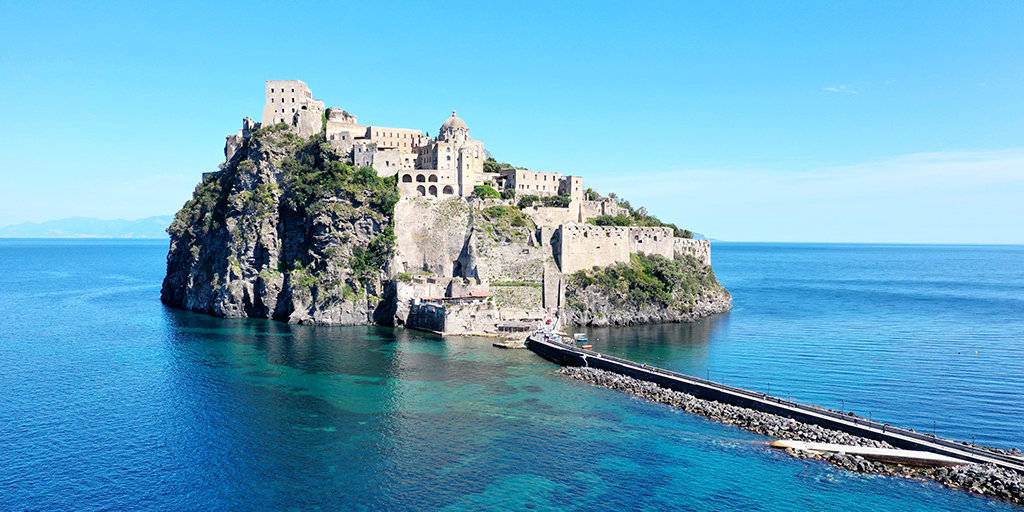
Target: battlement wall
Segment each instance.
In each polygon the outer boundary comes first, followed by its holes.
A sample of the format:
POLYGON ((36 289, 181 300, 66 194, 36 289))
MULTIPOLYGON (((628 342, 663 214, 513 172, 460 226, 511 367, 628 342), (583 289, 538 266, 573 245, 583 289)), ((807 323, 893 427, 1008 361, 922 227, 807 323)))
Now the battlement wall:
POLYGON ((630 227, 600 226, 570 222, 562 225, 559 229, 559 242, 560 270, 565 274, 570 274, 582 269, 588 269, 594 266, 606 266, 621 262, 629 262, 630 227))
POLYGON ((711 246, 709 240, 701 240, 681 238, 674 238, 674 252, 683 255, 690 255, 695 257, 703 263, 707 265, 711 265, 711 246))
POLYGON ((665 227, 629 227, 629 253, 644 253, 650 255, 658 254, 670 259, 674 257, 673 229, 665 227))

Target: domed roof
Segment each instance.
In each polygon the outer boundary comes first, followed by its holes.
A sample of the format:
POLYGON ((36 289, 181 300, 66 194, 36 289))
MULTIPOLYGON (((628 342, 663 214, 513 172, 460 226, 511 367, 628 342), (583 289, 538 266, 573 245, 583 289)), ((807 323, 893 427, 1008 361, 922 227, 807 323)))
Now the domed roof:
POLYGON ((442 126, 442 130, 448 128, 459 128, 468 130, 468 126, 462 119, 457 117, 455 109, 453 111, 452 116, 444 122, 442 126))

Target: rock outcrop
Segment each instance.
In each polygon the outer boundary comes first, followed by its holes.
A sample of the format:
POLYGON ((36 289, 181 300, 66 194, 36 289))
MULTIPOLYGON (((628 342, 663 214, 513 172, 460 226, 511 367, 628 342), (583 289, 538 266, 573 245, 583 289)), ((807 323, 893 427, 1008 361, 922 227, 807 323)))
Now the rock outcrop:
POLYGON ((566 289, 566 320, 568 324, 597 326, 679 322, 693 322, 710 315, 731 310, 732 296, 717 280, 711 267, 692 256, 679 254, 672 260, 656 255, 649 257, 639 253, 633 256, 631 262, 580 271, 570 276, 566 289))
POLYGON ((394 242, 392 211, 399 196, 393 178, 380 178, 370 169, 355 170, 329 146, 315 139, 301 139, 282 125, 258 129, 238 147, 222 171, 205 176, 189 202, 180 210, 168 230, 171 241, 161 298, 167 305, 224 317, 258 317, 297 323, 332 325, 390 323, 394 312, 394 283, 389 274, 394 242))

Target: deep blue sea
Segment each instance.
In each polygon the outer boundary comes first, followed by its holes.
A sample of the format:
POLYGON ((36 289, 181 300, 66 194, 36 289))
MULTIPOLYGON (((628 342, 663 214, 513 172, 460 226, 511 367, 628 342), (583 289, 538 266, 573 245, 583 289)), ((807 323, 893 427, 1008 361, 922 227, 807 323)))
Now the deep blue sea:
MULTIPOLYGON (((867 510, 1022 510, 1011 505, 924 482, 850 473, 825 464, 798 460, 766 447, 768 438, 554 374, 555 366, 526 351, 495 350, 487 339, 438 337, 408 330, 307 327, 255 320, 226 320, 165 308, 159 301, 167 241, 6 240, 0 247, 0 510, 867 510)), ((1024 246, 961 246, 714 243, 716 274, 734 295, 734 311, 696 324, 589 330, 595 349, 701 376, 862 415, 946 437, 1008 447, 1024 445, 1024 246)))

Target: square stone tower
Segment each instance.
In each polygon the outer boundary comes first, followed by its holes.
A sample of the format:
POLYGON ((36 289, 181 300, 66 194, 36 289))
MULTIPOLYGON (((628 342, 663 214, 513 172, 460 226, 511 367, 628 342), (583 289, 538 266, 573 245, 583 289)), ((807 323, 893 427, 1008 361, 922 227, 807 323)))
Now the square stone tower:
POLYGON ((324 101, 314 99, 310 88, 303 82, 299 80, 273 80, 266 82, 266 101, 262 122, 263 126, 268 126, 283 122, 297 128, 300 136, 309 136, 321 130, 321 117, 325 109, 324 101))

